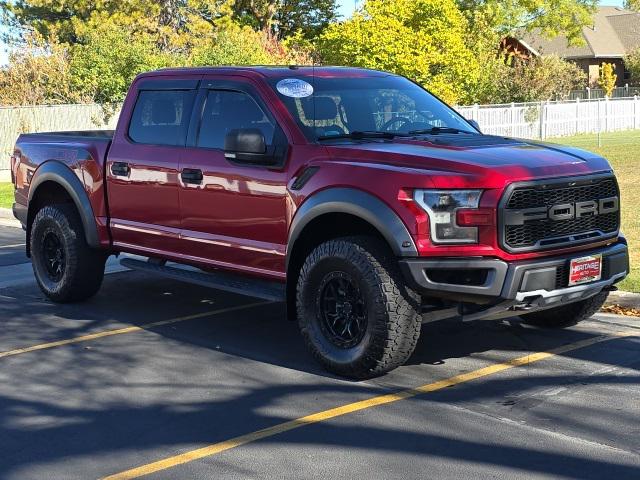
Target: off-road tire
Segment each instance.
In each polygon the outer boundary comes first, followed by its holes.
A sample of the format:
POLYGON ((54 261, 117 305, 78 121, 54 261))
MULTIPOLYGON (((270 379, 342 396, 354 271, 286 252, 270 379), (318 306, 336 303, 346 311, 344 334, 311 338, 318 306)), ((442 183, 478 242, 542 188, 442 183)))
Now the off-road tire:
POLYGON ((604 291, 587 299, 566 305, 524 315, 523 319, 526 323, 540 327, 551 328, 563 328, 571 326, 589 318, 599 311, 607 299, 608 292, 604 291))
POLYGON ((398 267, 396 259, 385 244, 376 238, 364 236, 354 236, 330 240, 320 245, 309 254, 302 267, 297 285, 296 305, 299 328, 310 352, 327 370, 342 376, 359 379, 375 377, 390 371, 405 363, 414 350, 419 338, 421 326, 420 296, 406 286, 398 267), (364 301, 363 311, 367 320, 363 338, 353 347, 336 346, 323 330, 320 300, 322 293, 320 289, 326 279, 333 275, 349 275, 359 290, 364 301))
POLYGON ((90 248, 86 242, 80 217, 74 205, 66 204, 44 206, 35 216, 31 229, 30 248, 34 273, 39 287, 48 298, 57 303, 67 303, 85 300, 95 295, 99 289, 102 283, 107 255, 103 252, 90 248), (59 277, 52 277, 47 268, 47 254, 45 250, 45 238, 49 243, 53 237, 59 243, 63 261, 62 272, 58 273, 59 277))

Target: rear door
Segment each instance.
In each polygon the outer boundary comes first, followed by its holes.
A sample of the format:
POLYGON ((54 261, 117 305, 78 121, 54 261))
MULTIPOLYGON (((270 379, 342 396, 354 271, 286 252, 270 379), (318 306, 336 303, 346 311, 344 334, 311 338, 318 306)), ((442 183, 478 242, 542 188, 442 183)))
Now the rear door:
POLYGON ((182 254, 198 261, 205 259, 211 265, 278 279, 284 278, 287 231, 287 175, 284 165, 288 142, 282 130, 258 92, 249 81, 240 77, 218 79, 204 78, 192 121, 193 128, 189 135, 189 144, 181 160, 180 198, 182 219, 182 254), (245 128, 258 129, 263 133, 268 147, 277 146, 282 153, 281 164, 273 166, 254 165, 225 157, 224 146, 226 134, 232 130, 245 128))
POLYGON ((143 78, 133 85, 119 124, 108 158, 107 167, 108 194, 111 231, 115 245, 148 254, 171 255, 179 251, 180 215, 178 171, 180 159, 185 147, 190 118, 199 83, 199 76, 177 80, 170 77, 157 77, 143 78))

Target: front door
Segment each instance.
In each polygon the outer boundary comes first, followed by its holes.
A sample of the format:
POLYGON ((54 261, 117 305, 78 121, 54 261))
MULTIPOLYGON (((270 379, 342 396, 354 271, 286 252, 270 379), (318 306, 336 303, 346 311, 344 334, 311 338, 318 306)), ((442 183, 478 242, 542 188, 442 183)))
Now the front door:
POLYGON ((191 122, 200 126, 190 134, 192 145, 187 147, 181 159, 180 196, 182 224, 182 253, 198 262, 205 261, 211 265, 278 279, 284 279, 287 232, 286 212, 287 208, 286 172, 281 166, 259 166, 225 158, 224 147, 226 134, 235 129, 260 129, 269 147, 275 143, 287 145, 283 133, 251 85, 239 79, 235 81, 226 80, 205 82, 205 88, 201 89, 195 112, 201 112, 201 118, 191 122))

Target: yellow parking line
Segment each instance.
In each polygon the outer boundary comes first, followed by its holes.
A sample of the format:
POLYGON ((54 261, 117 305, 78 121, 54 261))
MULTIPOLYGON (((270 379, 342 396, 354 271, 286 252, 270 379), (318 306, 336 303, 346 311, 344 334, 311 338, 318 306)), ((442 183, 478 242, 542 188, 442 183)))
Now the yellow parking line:
POLYGON ((613 335, 604 335, 569 344, 544 352, 539 352, 520 357, 503 363, 493 365, 414 388, 379 396, 319 412, 204 447, 173 456, 105 477, 103 480, 118 480, 133 479, 227 451, 262 439, 270 437, 305 426, 325 421, 352 413, 411 398, 423 394, 436 391, 498 373, 509 369, 526 365, 558 355, 602 342, 613 338, 638 335, 638 332, 620 332, 613 335))
POLYGON ((226 308, 181 317, 149 323, 138 326, 131 326, 118 329, 103 331, 72 338, 35 345, 3 352, 0 352, 0 358, 8 357, 18 355, 35 351, 49 349, 62 346, 96 340, 101 338, 137 332, 155 327, 183 322, 213 315, 221 314, 250 308, 261 305, 266 305, 265 301, 226 308))

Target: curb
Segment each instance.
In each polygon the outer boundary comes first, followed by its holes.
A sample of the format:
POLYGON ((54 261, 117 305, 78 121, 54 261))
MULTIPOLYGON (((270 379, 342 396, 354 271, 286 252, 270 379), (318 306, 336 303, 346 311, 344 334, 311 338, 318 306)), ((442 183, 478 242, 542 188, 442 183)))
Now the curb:
POLYGON ((14 219, 13 212, 11 208, 4 208, 0 207, 0 218, 5 219, 14 219))
POLYGON ((0 226, 6 226, 18 228, 21 228, 21 223, 14 217, 12 209, 6 208, 0 208, 0 226))
POLYGON ((640 309, 640 294, 636 293, 627 292, 621 291, 612 291, 609 295, 605 304, 606 305, 616 305, 621 307, 626 308, 640 309))

